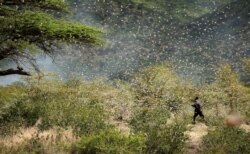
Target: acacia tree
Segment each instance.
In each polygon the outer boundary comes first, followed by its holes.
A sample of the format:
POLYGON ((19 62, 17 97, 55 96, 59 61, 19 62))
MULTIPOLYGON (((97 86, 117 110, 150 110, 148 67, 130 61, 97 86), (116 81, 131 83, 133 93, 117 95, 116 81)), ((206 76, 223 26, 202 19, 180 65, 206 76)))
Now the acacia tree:
POLYGON ((100 38, 102 33, 100 30, 87 26, 75 21, 67 20, 64 16, 69 12, 69 8, 67 4, 64 0, 0 0, 0 61, 11 60, 17 64, 17 68, 10 68, 6 70, 0 69, 0 76, 15 74, 24 75, 31 75, 28 71, 23 69, 20 65, 20 63, 27 62, 33 66, 38 71, 39 71, 35 61, 35 54, 43 52, 48 55, 53 55, 63 42, 64 43, 77 44, 87 46, 94 46, 102 44, 104 42, 100 38))

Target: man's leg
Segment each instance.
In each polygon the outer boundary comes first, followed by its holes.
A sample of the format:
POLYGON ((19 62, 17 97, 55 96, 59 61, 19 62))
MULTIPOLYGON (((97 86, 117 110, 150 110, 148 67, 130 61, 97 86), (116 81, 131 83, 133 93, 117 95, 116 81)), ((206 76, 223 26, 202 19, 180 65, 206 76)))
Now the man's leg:
POLYGON ((195 125, 195 120, 198 115, 199 115, 198 112, 195 112, 193 118, 193 122, 195 125))
POLYGON ((199 113, 198 113, 200 117, 204 120, 204 116, 201 110, 199 113))
POLYGON ((207 126, 207 121, 206 121, 202 112, 201 110, 199 113, 199 115, 205 123, 207 126))

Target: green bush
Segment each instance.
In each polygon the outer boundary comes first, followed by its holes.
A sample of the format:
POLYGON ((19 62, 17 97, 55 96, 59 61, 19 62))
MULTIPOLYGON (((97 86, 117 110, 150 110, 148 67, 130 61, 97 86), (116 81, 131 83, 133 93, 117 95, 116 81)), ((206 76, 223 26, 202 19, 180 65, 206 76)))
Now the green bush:
POLYGON ((201 151, 205 154, 212 154, 216 153, 225 154, 245 154, 250 153, 250 144, 249 146, 250 140, 250 133, 245 132, 244 130, 239 128, 223 127, 219 127, 218 129, 214 130, 210 130, 203 140, 203 148, 202 146, 203 151, 201 151))
MULTIPOLYGON (((93 90, 99 86, 89 83, 85 83, 82 81, 72 81, 65 83, 55 80, 49 81, 43 80, 39 85, 30 83, 31 87, 28 93, 29 95, 28 102, 33 104, 32 108, 33 107, 39 108, 40 112, 41 123, 39 124, 39 128, 43 129, 48 129, 57 126, 67 129, 67 128, 71 127, 77 135, 98 131, 107 127, 106 121, 108 117, 108 113, 104 111, 103 100, 100 96, 92 95, 87 86, 93 90)), ((100 86, 98 88, 104 88, 106 87, 100 86)))
POLYGON ((101 86, 80 82, 79 85, 74 85, 56 80, 41 80, 38 82, 32 79, 27 81, 27 85, 17 86, 9 86, 0 88, 0 94, 4 96, 4 99, 0 97, 0 129, 1 135, 7 135, 13 132, 12 130, 16 130, 21 127, 26 127, 33 126, 40 118, 39 128, 43 130, 58 126, 66 129, 70 127, 73 128, 76 134, 90 133, 107 127, 106 120, 108 119, 108 115, 104 108, 104 99, 97 94, 93 95, 89 89, 85 90, 88 85, 90 89, 106 88, 105 85, 101 86))
POLYGON ((170 119, 170 115, 169 111, 165 108, 161 107, 157 107, 154 109, 150 109, 152 110, 147 109, 139 111, 136 111, 134 115, 131 119, 130 124, 132 128, 133 131, 138 132, 142 132, 146 134, 147 135, 146 146, 146 153, 151 153, 149 154, 156 153, 166 154, 177 153, 182 153, 185 148, 185 142, 187 139, 186 135, 183 133, 186 131, 186 127, 184 123, 176 119, 170 119))
POLYGON ((79 142, 77 144, 74 151, 77 153, 90 154, 95 154, 99 153, 108 154, 116 154, 120 153, 133 154, 138 153, 136 154, 144 153, 145 145, 145 139, 144 135, 140 134, 138 134, 127 136, 122 134, 118 132, 114 129, 109 129, 101 131, 98 133, 86 136, 83 136, 79 142))
POLYGON ((27 127, 35 124, 37 120, 39 117, 40 112, 39 108, 31 108, 31 106, 33 107, 35 106, 30 104, 25 100, 27 99, 26 88, 22 85, 13 84, 13 85, 6 87, 0 87, 0 135, 7 135, 16 131, 18 127, 26 126, 27 127))
POLYGON ((133 81, 133 86, 135 93, 136 102, 137 104, 145 107, 146 106, 149 108, 161 105, 161 106, 165 106, 169 111, 176 111, 174 112, 180 111, 182 105, 190 100, 190 99, 194 94, 193 90, 193 86, 185 82, 182 82, 181 78, 167 65, 154 65, 156 66, 151 66, 145 69, 144 69, 137 74, 136 75, 133 81))
POLYGON ((161 126, 166 124, 168 119, 169 119, 170 115, 169 111, 165 108, 161 107, 158 107, 154 108, 150 108, 152 109, 144 108, 134 111, 135 112, 133 116, 131 117, 130 122, 130 126, 132 127, 133 131, 138 132, 142 131, 143 132, 149 132, 147 131, 155 127, 161 126))
POLYGON ((144 70, 135 78, 134 85, 136 97, 136 106, 133 111, 132 118, 131 116, 130 123, 133 132, 142 132, 147 135, 146 146, 146 153, 163 153, 161 154, 170 153, 182 153, 185 148, 185 142, 187 138, 184 133, 186 130, 185 124, 174 119, 171 118, 171 111, 175 110, 179 111, 184 102, 188 100, 188 90, 190 87, 181 84, 177 77, 168 67, 164 66, 157 66, 153 67, 150 67, 144 70))
POLYGON ((185 148, 185 142, 187 139, 186 135, 183 133, 186 131, 186 127, 184 125, 175 123, 167 126, 161 127, 156 127, 150 130, 147 134, 147 144, 146 142, 147 148, 147 153, 153 154, 151 153, 160 154, 173 154, 182 153, 185 148))

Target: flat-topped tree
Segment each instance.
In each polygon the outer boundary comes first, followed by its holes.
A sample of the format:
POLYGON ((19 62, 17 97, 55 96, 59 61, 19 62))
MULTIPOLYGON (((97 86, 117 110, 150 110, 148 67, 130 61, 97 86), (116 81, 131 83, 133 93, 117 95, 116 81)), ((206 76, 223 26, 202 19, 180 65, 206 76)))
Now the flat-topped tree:
POLYGON ((12 60, 17 63, 17 69, 12 68, 5 70, 0 69, 0 76, 15 74, 24 75, 29 75, 31 74, 19 66, 19 63, 24 60, 29 62, 31 64, 37 69, 34 57, 36 53, 43 52, 50 55, 54 53, 59 50, 54 50, 61 45, 59 44, 66 43, 77 44, 85 46, 93 46, 100 45, 104 42, 100 37, 102 33, 100 30, 87 26, 75 21, 70 21, 58 16, 63 16, 57 14, 68 13, 69 9, 66 3, 62 0, 0 0, 0 61, 8 59, 8 60, 12 60))

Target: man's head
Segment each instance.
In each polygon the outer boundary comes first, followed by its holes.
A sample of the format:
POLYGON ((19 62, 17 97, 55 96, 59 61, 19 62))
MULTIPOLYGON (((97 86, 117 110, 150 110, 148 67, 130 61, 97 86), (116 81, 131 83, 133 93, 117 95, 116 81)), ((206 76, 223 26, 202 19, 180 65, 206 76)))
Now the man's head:
POLYGON ((199 97, 195 97, 195 101, 199 99, 199 97))

